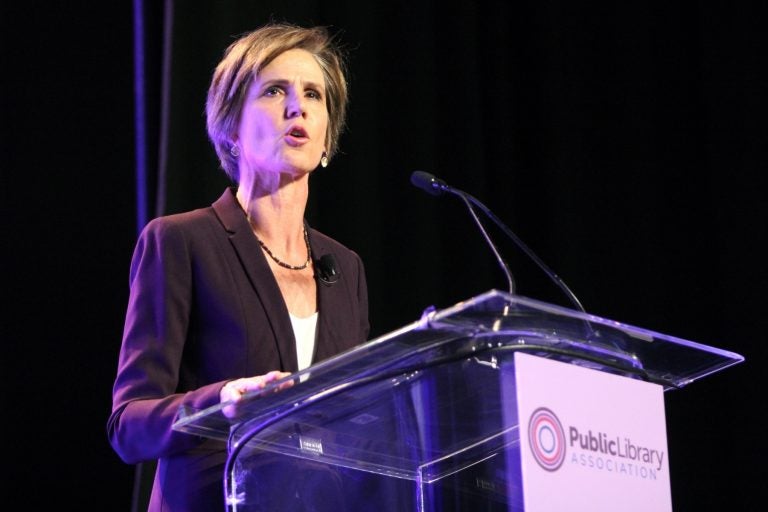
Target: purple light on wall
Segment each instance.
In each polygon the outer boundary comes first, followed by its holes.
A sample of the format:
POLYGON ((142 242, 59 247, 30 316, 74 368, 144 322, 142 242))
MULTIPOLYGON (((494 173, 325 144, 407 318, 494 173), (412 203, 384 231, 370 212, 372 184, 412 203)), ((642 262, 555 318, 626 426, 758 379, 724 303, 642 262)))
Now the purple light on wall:
POLYGON ((147 147, 145 89, 144 57, 144 39, 143 0, 133 0, 134 33, 134 90, 136 177, 136 202, 137 230, 139 231, 143 228, 147 221, 147 147))

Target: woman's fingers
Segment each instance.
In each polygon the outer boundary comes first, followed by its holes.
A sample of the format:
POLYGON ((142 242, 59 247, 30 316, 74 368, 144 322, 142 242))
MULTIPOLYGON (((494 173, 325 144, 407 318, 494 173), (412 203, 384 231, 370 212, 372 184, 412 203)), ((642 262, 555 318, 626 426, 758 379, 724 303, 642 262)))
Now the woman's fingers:
MULTIPOLYGON (((226 402, 239 401, 245 394, 265 388, 272 383, 290 375, 290 372, 271 371, 266 374, 254 377, 242 378, 227 382, 220 392, 220 403, 226 402)), ((223 407, 222 412, 226 417, 231 418, 236 415, 236 407, 234 404, 223 407)), ((275 388, 273 392, 281 391, 293 386, 293 380, 288 380, 275 388)))

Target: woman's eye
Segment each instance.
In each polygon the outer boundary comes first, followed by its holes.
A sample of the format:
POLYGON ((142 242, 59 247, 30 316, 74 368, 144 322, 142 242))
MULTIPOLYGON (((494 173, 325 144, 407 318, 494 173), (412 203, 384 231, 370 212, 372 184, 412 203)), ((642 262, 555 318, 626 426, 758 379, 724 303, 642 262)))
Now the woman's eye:
POLYGON ((271 86, 267 88, 266 88, 264 92, 265 97, 266 96, 274 96, 279 95, 281 91, 279 87, 275 86, 271 86))
POLYGON ((320 93, 314 90, 310 90, 306 92, 306 97, 310 98, 311 99, 316 99, 318 100, 322 98, 320 93))

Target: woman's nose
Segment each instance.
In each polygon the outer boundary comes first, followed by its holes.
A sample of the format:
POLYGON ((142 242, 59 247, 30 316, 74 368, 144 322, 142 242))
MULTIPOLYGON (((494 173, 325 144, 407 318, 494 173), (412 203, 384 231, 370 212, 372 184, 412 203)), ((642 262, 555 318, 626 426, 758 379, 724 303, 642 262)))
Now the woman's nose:
POLYGON ((302 98, 297 95, 288 95, 287 100, 285 111, 285 117, 289 119, 296 117, 303 116, 305 112, 304 111, 303 103, 302 98))

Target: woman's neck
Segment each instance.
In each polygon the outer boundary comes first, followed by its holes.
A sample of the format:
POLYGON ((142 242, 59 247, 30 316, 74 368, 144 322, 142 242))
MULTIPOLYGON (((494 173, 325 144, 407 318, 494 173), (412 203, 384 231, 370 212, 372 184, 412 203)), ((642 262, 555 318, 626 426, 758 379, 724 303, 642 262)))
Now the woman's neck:
POLYGON ((303 230, 304 217, 308 196, 308 174, 296 179, 289 179, 282 174, 279 186, 273 186, 263 183, 263 180, 244 180, 239 184, 236 195, 239 203, 245 212, 257 236, 266 243, 274 245, 276 250, 284 249, 289 252, 304 247, 303 230))

